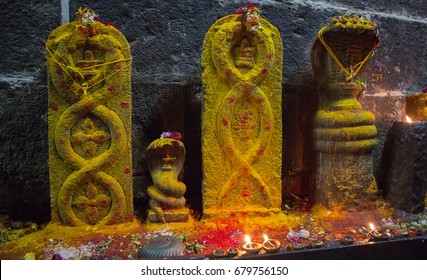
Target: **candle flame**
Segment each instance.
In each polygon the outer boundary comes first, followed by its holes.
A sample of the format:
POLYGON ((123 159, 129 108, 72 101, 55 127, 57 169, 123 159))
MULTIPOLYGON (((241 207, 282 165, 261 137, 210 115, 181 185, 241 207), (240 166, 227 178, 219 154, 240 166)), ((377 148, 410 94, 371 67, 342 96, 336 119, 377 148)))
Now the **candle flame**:
POLYGON ((375 226, 371 223, 370 222, 369 226, 371 230, 375 230, 375 226))
POLYGON ((408 123, 412 123, 413 122, 410 117, 406 115, 406 120, 408 123))
POLYGON ((249 235, 245 235, 245 239, 246 243, 251 243, 251 241, 249 235))
POLYGON ((269 239, 267 235, 265 234, 263 235, 264 239, 264 242, 267 242, 269 239))

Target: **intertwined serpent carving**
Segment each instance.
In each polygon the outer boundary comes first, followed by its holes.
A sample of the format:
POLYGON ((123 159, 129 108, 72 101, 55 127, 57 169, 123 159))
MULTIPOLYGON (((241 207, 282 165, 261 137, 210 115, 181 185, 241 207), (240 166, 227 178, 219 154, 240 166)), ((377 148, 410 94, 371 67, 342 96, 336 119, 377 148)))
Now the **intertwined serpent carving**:
POLYGON ((273 116, 270 103, 260 86, 273 64, 274 50, 274 45, 271 37, 267 32, 262 29, 252 32, 253 38, 256 42, 258 59, 253 68, 246 73, 241 72, 234 64, 231 52, 233 45, 233 39, 237 33, 242 32, 242 25, 240 21, 236 21, 224 25, 216 32, 211 49, 214 64, 219 74, 227 79, 232 88, 223 97, 219 108, 216 120, 218 137, 222 148, 231 163, 232 172, 225 182, 219 193, 218 200, 220 205, 223 203, 228 191, 235 186, 240 176, 249 176, 254 179, 264 195, 268 205, 271 205, 271 196, 268 187, 262 178, 252 166, 263 153, 268 146, 272 129, 272 120, 273 116), (247 100, 256 105, 260 117, 259 132, 253 145, 246 151, 241 151, 237 148, 232 133, 231 120, 240 100, 247 100))
POLYGON ((123 77, 127 72, 122 70, 130 66, 130 56, 128 48, 122 49, 119 41, 112 36, 102 35, 83 39, 84 59, 75 63, 71 53, 82 52, 79 40, 75 46, 70 46, 70 37, 58 38, 49 42, 47 46, 51 81, 54 88, 62 98, 72 103, 62 114, 56 124, 53 137, 57 151, 62 159, 74 170, 63 183, 59 191, 57 202, 61 219, 69 225, 80 225, 88 223, 75 214, 75 192, 84 185, 97 185, 107 191, 110 195, 111 201, 105 199, 101 201, 111 203, 108 213, 105 217, 101 217, 97 220, 89 219, 90 223, 100 223, 111 224, 119 221, 125 209, 125 196, 123 188, 117 180, 106 172, 106 168, 117 162, 125 151, 127 143, 125 127, 118 114, 105 105, 119 93, 123 77), (71 131, 78 121, 91 115, 96 116, 108 126, 111 142, 107 150, 91 158, 84 158, 74 150, 71 139, 71 131), (103 57, 103 61, 94 63, 92 59, 95 53, 97 57, 103 57))

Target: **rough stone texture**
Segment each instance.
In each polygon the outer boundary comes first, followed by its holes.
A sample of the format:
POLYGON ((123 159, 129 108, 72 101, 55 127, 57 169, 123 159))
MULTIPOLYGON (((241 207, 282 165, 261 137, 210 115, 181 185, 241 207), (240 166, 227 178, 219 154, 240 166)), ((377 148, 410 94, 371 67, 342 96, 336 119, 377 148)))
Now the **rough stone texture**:
POLYGON ((338 154, 319 153, 317 156, 319 164, 319 169, 316 174, 316 202, 321 203, 330 209, 338 210, 343 209, 352 211, 373 207, 372 202, 374 201, 376 190, 376 183, 373 178, 372 154, 364 155, 338 154))
POLYGON ((0 152, 0 212, 11 214, 17 217, 30 217, 37 220, 49 218, 50 214, 49 202, 47 124, 47 94, 45 48, 44 44, 49 34, 60 22, 60 16, 59 1, 54 0, 37 2, 28 0, 14 2, 1 0, 0 19, 2 40, 0 40, 0 48, 2 52, 2 58, 0 62, 0 152))
MULTIPOLYGON (((375 113, 380 140, 374 152, 374 169, 378 167, 378 159, 388 130, 394 118, 401 114, 401 96, 420 92, 427 79, 427 50, 422 39, 427 37, 426 5, 424 0, 392 1, 372 0, 353 1, 349 0, 289 0, 285 1, 253 1, 261 6, 261 15, 279 29, 283 42, 284 51, 283 64, 283 157, 282 174, 285 194, 307 194, 312 191, 314 158, 311 135, 314 114, 317 105, 310 62, 310 50, 319 29, 335 15, 355 12, 371 16, 371 20, 378 23, 382 44, 371 61, 365 79, 368 88, 361 101, 365 109, 375 113), (374 111, 363 100, 372 100, 374 111)), ((133 101, 133 165, 135 210, 148 206, 146 190, 151 180, 145 164, 144 150, 162 131, 173 130, 182 132, 187 150, 184 181, 187 187, 186 198, 193 209, 201 209, 201 142, 200 138, 201 110, 201 76, 200 55, 204 36, 211 25, 219 18, 234 11, 242 5, 242 1, 215 0, 183 1, 161 0, 119 0, 83 1, 70 1, 70 19, 73 19, 78 6, 89 5, 107 21, 113 22, 124 34, 130 43, 133 57, 132 81, 133 101)), ((30 0, 14 1, 0 0, 2 8, 0 12, 1 34, 0 47, 4 54, 0 62, 0 174, 0 211, 16 215, 24 211, 32 217, 49 217, 48 147, 47 142, 47 122, 47 90, 45 42, 49 33, 60 25, 60 1, 53 0, 37 1, 30 0)))
POLYGON ((384 147, 383 151, 378 179, 378 186, 386 200, 394 207, 409 213, 419 213, 424 211, 425 207, 425 198, 427 190, 427 178, 426 174, 427 166, 427 122, 423 122, 409 123, 396 121, 389 131, 384 147))
POLYGON ((377 143, 372 154, 373 154, 373 158, 374 176, 378 175, 380 157, 383 151, 384 144, 389 130, 395 121, 401 121, 405 120, 405 106, 406 102, 404 93, 395 92, 391 93, 387 93, 367 94, 362 96, 359 100, 365 110, 372 112, 375 116, 375 123, 377 130, 377 143))
POLYGON ((224 16, 212 25, 205 37, 202 54, 204 95, 202 125, 203 189, 203 214, 204 218, 235 215, 266 215, 279 212, 281 204, 281 168, 282 144, 281 107, 282 45, 280 35, 277 29, 261 17, 258 25, 250 25, 244 14, 224 16))
POLYGON ((373 174, 372 155, 376 142, 377 129, 374 124, 375 118, 371 112, 363 110, 357 99, 363 91, 363 87, 356 82, 362 73, 362 68, 369 60, 378 44, 377 26, 370 21, 353 16, 343 16, 339 18, 333 18, 331 22, 319 31, 319 37, 313 46, 312 53, 312 61, 316 86, 319 97, 319 109, 316 113, 315 126, 313 133, 317 155, 316 176, 316 202, 322 204, 330 209, 361 209, 374 206, 370 202, 376 192, 376 184, 373 174))

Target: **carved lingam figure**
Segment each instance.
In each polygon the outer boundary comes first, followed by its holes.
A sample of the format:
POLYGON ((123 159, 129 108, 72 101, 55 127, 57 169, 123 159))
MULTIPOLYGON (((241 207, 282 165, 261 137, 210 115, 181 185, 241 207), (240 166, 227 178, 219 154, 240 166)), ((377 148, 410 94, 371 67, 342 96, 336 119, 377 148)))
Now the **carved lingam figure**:
POLYGON ((259 9, 251 3, 232 14, 219 19, 210 29, 205 37, 202 56, 204 97, 202 128, 203 182, 203 196, 204 218, 217 217, 267 215, 279 213, 281 204, 281 166, 282 144, 281 113, 282 45, 280 35, 277 29, 264 19, 259 17, 259 9))
POLYGON ((316 195, 317 201, 330 208, 356 209, 371 206, 370 202, 376 190, 376 185, 372 169, 372 152, 376 143, 377 130, 374 124, 374 115, 370 112, 364 111, 357 99, 364 89, 363 85, 359 80, 362 69, 373 55, 379 41, 376 25, 368 20, 355 15, 351 16, 334 17, 331 22, 319 31, 318 37, 312 49, 312 62, 319 99, 320 107, 316 114, 314 135, 315 147, 317 154, 316 195))
POLYGON ((129 45, 123 34, 113 26, 100 22, 96 14, 88 8, 81 8, 77 13, 77 20, 59 27, 51 33, 46 44, 48 64, 48 86, 49 108, 48 112, 49 150, 52 220, 61 221, 69 225, 79 225, 112 224, 133 220, 133 212, 131 138, 131 93, 130 82, 131 58, 129 45))
POLYGON ((149 202, 151 210, 148 211, 148 219, 152 222, 167 222, 188 221, 189 209, 185 207, 185 200, 184 195, 186 191, 186 187, 184 183, 178 180, 182 170, 185 158, 185 149, 184 144, 180 141, 181 137, 179 133, 173 132, 165 132, 162 136, 151 143, 147 148, 146 157, 153 183, 147 190, 148 194, 151 198, 149 202))

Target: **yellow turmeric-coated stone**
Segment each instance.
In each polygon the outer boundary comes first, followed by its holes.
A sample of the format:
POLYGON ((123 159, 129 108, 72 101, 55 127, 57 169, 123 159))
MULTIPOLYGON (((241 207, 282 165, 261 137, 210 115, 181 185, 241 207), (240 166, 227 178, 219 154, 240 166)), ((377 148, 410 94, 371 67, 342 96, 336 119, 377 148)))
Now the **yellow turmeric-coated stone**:
POLYGON ((112 224, 133 220, 132 168, 131 147, 131 87, 130 82, 131 56, 128 42, 121 32, 112 26, 96 21, 96 14, 88 8, 78 10, 76 21, 60 26, 51 33, 46 44, 48 65, 48 106, 49 168, 51 196, 52 220, 75 226, 79 225, 112 224))
POLYGON ((282 118, 281 100, 282 92, 282 42, 278 30, 263 18, 259 18, 259 9, 251 5, 247 5, 240 14, 228 15, 218 20, 209 30, 205 37, 202 56, 204 94, 203 107, 202 135, 203 177, 203 218, 238 216, 265 216, 279 212, 281 204, 282 118))
MULTIPOLYGON (((183 168, 185 157, 185 149, 184 145, 179 139, 175 139, 167 136, 163 136, 159 139, 156 139, 148 146, 146 154, 147 164, 154 184, 148 187, 147 192, 150 197, 149 205, 151 209, 148 212, 148 220, 152 222, 187 222, 189 215, 189 209, 185 207, 185 200, 184 195, 186 191, 186 187, 184 183, 178 180, 183 168)), ((171 133, 167 131, 165 134, 171 133)))

